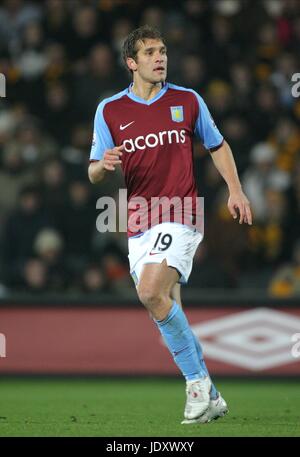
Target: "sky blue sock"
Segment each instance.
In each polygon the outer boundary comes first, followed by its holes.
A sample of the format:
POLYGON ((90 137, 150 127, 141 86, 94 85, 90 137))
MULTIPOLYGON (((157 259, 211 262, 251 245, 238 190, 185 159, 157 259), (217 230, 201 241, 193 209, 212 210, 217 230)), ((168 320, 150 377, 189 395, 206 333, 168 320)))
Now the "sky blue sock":
POLYGON ((183 311, 175 301, 173 301, 173 305, 167 317, 163 320, 159 321, 155 321, 168 348, 172 354, 175 362, 184 376, 186 380, 192 380, 201 378, 206 376, 206 372, 202 368, 196 348, 194 340, 194 336, 186 317, 183 311))
MULTIPOLYGON (((195 344, 198 357, 199 357, 200 363, 204 372, 205 372, 208 377, 209 375, 209 373, 207 368, 203 357, 203 353, 201 345, 199 340, 195 334, 193 332, 194 342, 195 344)), ((213 383, 211 384, 210 399, 216 399, 218 396, 218 392, 216 388, 213 383)))

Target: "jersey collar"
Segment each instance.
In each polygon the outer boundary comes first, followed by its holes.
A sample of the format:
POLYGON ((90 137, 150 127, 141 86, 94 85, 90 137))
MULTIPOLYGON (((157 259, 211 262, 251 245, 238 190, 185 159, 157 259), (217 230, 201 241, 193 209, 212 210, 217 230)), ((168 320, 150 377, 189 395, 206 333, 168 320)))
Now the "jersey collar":
POLYGON ((150 105, 155 102, 163 96, 166 92, 168 88, 168 84, 169 83, 165 82, 160 90, 156 95, 156 96, 151 99, 147 101, 140 97, 139 97, 132 92, 132 89, 133 83, 130 84, 127 91, 127 96, 134 101, 142 104, 149 105, 150 105))

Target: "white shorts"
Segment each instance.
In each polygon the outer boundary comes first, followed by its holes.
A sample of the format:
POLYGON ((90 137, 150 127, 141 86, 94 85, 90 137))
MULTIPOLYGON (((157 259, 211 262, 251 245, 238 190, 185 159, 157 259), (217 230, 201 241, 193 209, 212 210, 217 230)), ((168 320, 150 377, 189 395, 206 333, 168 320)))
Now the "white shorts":
POLYGON ((180 275, 179 282, 183 284, 187 283, 189 277, 192 269, 194 255, 199 244, 203 240, 203 235, 195 229, 177 223, 165 222, 151 228, 141 235, 130 237, 128 241, 129 253, 130 273, 136 285, 138 284, 143 266, 152 263, 160 263, 165 259, 168 266, 174 267, 180 275))

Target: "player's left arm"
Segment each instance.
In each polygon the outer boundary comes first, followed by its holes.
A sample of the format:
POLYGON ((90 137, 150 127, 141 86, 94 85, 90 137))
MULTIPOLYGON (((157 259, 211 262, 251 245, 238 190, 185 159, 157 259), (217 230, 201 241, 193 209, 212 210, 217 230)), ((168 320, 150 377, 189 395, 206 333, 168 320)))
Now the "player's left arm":
POLYGON ((235 220, 238 216, 237 209, 239 213, 239 223, 242 224, 244 222, 250 225, 252 224, 252 216, 249 202, 242 189, 233 155, 230 147, 219 131, 212 117, 206 104, 201 96, 194 91, 198 105, 198 116, 195 125, 195 132, 198 136, 205 147, 210 151, 214 164, 228 185, 229 192, 228 209, 235 220))
POLYGON ((252 225, 252 215, 250 207, 250 203, 243 191, 239 178, 234 158, 229 144, 224 140, 221 146, 217 150, 211 151, 211 156, 216 167, 226 182, 229 190, 228 209, 235 220, 238 216, 237 209, 239 213, 239 223, 242 224, 243 222, 252 225))

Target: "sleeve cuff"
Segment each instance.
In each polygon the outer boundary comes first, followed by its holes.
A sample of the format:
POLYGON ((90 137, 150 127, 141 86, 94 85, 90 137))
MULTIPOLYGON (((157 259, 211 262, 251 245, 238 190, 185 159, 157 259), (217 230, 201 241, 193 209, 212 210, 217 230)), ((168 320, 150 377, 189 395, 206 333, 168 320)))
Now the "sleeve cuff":
POLYGON ((209 148, 210 153, 217 151, 219 148, 223 146, 224 140, 224 138, 221 143, 219 145, 212 148, 209 148))

